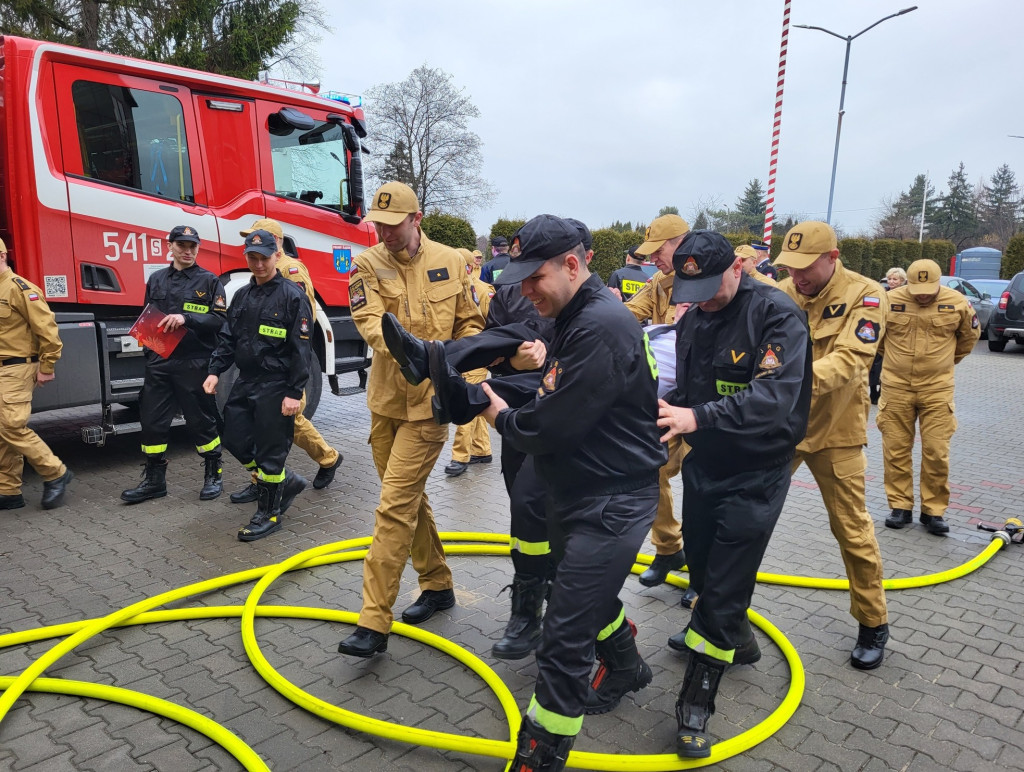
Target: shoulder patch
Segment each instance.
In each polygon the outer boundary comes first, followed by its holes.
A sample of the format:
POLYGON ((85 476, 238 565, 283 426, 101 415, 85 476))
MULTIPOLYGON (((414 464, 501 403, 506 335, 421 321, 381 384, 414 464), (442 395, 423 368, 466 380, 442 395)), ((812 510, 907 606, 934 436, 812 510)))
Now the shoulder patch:
POLYGON ((876 343, 878 339, 878 330, 875 322, 867 319, 862 318, 858 320, 856 333, 855 334, 858 339, 866 343, 876 343))
POLYGON ((16 275, 15 277, 13 277, 14 282, 21 290, 26 291, 30 289, 30 285, 25 281, 16 275))
POLYGON ((905 312, 906 308, 905 304, 901 303, 897 304, 893 303, 895 304, 890 304, 890 310, 896 312, 905 312))
POLYGON ((846 303, 840 303, 836 304, 831 304, 826 306, 822 314, 822 319, 829 319, 841 317, 846 313, 847 305, 846 303))
POLYGON ((214 307, 217 309, 225 309, 226 307, 225 297, 222 295, 216 295, 214 301, 214 307))
POLYGON ((563 369, 557 359, 554 361, 547 370, 542 380, 542 384, 538 389, 538 396, 542 396, 546 393, 551 393, 556 389, 562 377, 563 369))
POLYGON ((293 266, 289 266, 288 271, 289 275, 299 274, 299 270, 298 266, 292 265, 293 266))
POLYGON ((782 359, 783 347, 778 344, 769 344, 765 347, 758 350, 761 357, 758 367, 760 370, 769 371, 776 369, 782 365, 782 359))
POLYGON ((876 307, 876 308, 880 306, 880 301, 878 297, 869 296, 865 296, 862 301, 862 305, 868 307, 876 307))
POLYGON ((954 312, 956 307, 952 304, 939 304, 937 308, 939 312, 954 312))
POLYGON ((446 267, 428 270, 428 278, 430 282, 444 281, 449 279, 449 273, 446 267))
POLYGON ((26 296, 29 301, 35 301, 39 299, 39 295, 34 291, 30 291, 26 296))
POLYGON ((367 301, 363 280, 360 279, 350 283, 349 289, 350 305, 350 310, 356 310, 366 305, 367 301))

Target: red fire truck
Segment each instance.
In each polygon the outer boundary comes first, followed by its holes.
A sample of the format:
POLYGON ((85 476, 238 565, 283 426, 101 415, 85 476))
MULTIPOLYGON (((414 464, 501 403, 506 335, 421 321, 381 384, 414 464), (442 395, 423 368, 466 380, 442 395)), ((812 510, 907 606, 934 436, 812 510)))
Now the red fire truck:
POLYGON ((0 231, 17 272, 41 287, 60 324, 64 347, 55 382, 36 392, 34 411, 99 404, 103 423, 82 432, 86 441, 102 444, 107 435, 138 427, 115 421, 114 406, 135 404, 143 375, 142 351, 127 333, 141 309, 147 277, 169 263, 166 235, 174 225, 192 225, 202 237, 198 263, 221 276, 230 295, 249 280, 239 231, 263 216, 282 222, 286 252, 305 262, 317 290, 316 329, 307 401, 315 411, 325 373, 335 394, 340 373, 358 372, 363 386, 369 351, 352 323, 348 307, 348 278, 353 256, 377 241, 372 226, 361 219, 364 195, 361 161, 366 130, 362 109, 349 98, 329 99, 287 89, 61 45, 3 35, 0 39, 0 231))

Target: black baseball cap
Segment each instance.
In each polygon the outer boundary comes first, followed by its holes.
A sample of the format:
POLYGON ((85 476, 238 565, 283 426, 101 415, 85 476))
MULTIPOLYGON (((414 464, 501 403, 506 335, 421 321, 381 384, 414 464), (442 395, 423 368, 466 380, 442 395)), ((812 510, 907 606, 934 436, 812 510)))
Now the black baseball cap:
POLYGON ((641 245, 637 244, 628 248, 627 253, 628 257, 642 261, 646 259, 644 255, 637 255, 636 251, 641 245))
POLYGON ((502 236, 495 236, 490 242, 492 247, 507 247, 509 244, 508 240, 502 236))
POLYGON ((184 225, 178 225, 171 230, 167 238, 168 242, 180 241, 191 242, 197 244, 201 243, 200 239, 196 230, 190 226, 184 225))
POLYGON ((244 251, 246 254, 253 252, 268 257, 273 256, 278 250, 276 241, 274 235, 268 231, 259 229, 253 231, 246 237, 244 251))
POLYGON ((519 283, 530 276, 548 260, 563 255, 582 243, 579 230, 565 219, 549 214, 541 214, 527 221, 516 233, 513 238, 513 245, 518 244, 520 253, 513 257, 498 277, 494 278, 493 285, 503 285, 519 283))
POLYGON ((711 299, 721 286, 722 275, 736 260, 733 246, 723 235, 714 231, 702 229, 688 232, 673 255, 673 265, 675 272, 671 303, 698 303, 711 299))
POLYGON ((569 223, 575 227, 580 234, 581 242, 585 250, 590 251, 592 248, 593 240, 591 232, 587 226, 580 220, 573 218, 563 218, 569 223))

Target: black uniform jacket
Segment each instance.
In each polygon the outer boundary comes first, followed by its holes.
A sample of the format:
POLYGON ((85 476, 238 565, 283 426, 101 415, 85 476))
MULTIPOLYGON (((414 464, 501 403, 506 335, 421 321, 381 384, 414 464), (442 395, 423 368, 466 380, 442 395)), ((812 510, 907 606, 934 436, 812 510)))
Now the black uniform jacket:
POLYGON ((657 482, 657 470, 668 460, 664 445, 659 441, 656 366, 648 347, 646 336, 635 318, 605 286, 598 275, 592 274, 558 315, 537 395, 532 403, 516 410, 503 410, 497 417, 496 428, 516 449, 535 456, 537 469, 556 499, 628 492, 657 482))
MULTIPOLYGON (((509 285, 500 285, 491 300, 484 330, 515 324, 522 324, 535 334, 534 340, 539 339, 543 340, 546 346, 550 346, 554 333, 555 320, 540 316, 532 302, 522 295, 520 283, 509 285)), ((506 360, 490 369, 494 375, 510 375, 518 373, 506 360)))
POLYGON ((296 284, 276 273, 265 285, 256 284, 255 277, 233 297, 227 316, 228 322, 221 331, 217 348, 210 361, 209 373, 219 375, 236 363, 243 380, 286 381, 285 396, 300 400, 309 375, 310 334, 313 324, 312 312, 304 291, 296 284))
POLYGON ((617 289, 622 293, 623 302, 631 299, 650 279, 641 266, 633 264, 628 264, 612 272, 607 287, 617 289))
MULTIPOLYGON (((170 360, 199 359, 208 359, 216 347, 218 334, 225 321, 226 312, 225 291, 223 285, 215 274, 193 263, 190 267, 180 271, 171 265, 152 274, 146 285, 145 303, 153 305, 165 314, 180 314, 184 317, 186 333, 170 356, 170 360)), ((163 361, 163 357, 146 348, 145 356, 148 363, 163 361)))
POLYGON ((694 409, 698 430, 684 437, 693 449, 685 460, 698 462, 711 476, 726 477, 739 471, 769 468, 793 459, 796 446, 806 433, 813 378, 812 353, 806 316, 785 293, 743 275, 735 298, 722 310, 707 314, 694 305, 679 321, 676 344, 677 362, 676 389, 665 397, 670 404, 694 409))

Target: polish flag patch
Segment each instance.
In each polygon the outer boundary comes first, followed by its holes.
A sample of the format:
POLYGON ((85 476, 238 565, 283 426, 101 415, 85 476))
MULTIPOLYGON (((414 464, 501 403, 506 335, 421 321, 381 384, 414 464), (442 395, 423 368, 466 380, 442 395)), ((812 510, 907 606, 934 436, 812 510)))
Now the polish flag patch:
POLYGON ((31 301, 35 301, 39 299, 39 295, 34 292, 32 292, 27 295, 28 300, 31 301))
POLYGON ((876 297, 866 296, 863 299, 863 306, 876 308, 880 306, 880 299, 876 297))

